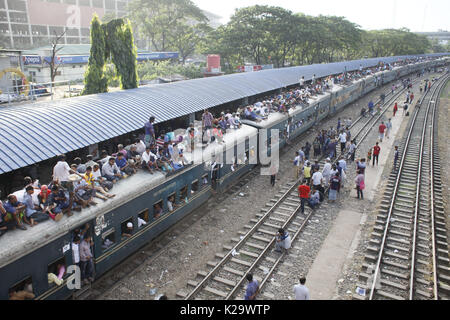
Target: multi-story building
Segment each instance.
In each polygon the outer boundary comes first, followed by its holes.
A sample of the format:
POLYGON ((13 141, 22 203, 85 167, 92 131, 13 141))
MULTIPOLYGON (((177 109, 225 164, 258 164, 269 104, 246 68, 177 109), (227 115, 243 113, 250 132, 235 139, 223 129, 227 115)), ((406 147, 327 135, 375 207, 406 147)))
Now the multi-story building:
POLYGON ((132 0, 0 0, 0 46, 6 48, 25 49, 38 47, 48 45, 54 36, 63 34, 66 31, 60 44, 90 44, 90 23, 95 12, 101 19, 104 15, 122 17, 127 14, 127 5, 132 0))

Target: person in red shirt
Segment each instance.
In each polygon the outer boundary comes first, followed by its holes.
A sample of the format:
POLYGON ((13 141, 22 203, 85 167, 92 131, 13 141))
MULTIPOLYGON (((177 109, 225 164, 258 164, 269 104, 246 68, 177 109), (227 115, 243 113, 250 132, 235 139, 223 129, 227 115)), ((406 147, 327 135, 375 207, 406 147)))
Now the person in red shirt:
POLYGON ((382 142, 384 137, 384 133, 386 129, 386 124, 385 126, 384 122, 381 122, 380 126, 379 127, 379 136, 380 142, 382 142))
POLYGON ((410 99, 410 103, 411 105, 414 98, 414 94, 412 93, 411 92, 410 99))
POLYGON ((396 101, 393 109, 393 116, 395 116, 398 109, 398 106, 396 101))
POLYGON ((299 196, 301 201, 301 212, 304 213, 304 207, 305 203, 309 197, 310 192, 310 188, 307 184, 307 180, 305 178, 302 183, 303 184, 298 187, 299 196))
POLYGON ((379 146, 377 141, 376 144, 373 148, 373 162, 372 164, 374 167, 375 163, 375 158, 378 166, 378 159, 381 148, 379 146))

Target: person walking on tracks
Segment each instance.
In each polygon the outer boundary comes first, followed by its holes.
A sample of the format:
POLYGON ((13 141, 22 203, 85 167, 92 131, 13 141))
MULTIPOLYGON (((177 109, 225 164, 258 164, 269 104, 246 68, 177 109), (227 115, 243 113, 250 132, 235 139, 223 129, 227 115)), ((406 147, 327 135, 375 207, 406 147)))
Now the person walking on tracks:
POLYGON ((378 166, 379 154, 381 149, 378 144, 378 142, 376 142, 376 144, 373 148, 373 159, 372 163, 373 167, 375 164, 375 159, 378 166))
POLYGON ((301 168, 301 158, 298 151, 296 151, 296 155, 293 162, 294 168, 294 175, 295 179, 298 179, 301 168))
POLYGON ((333 202, 336 201, 337 197, 337 193, 338 191, 339 193, 341 180, 339 172, 336 172, 334 176, 331 177, 330 182, 330 186, 329 191, 328 200, 333 202))
POLYGON ((298 191, 301 203, 301 213, 304 213, 304 208, 305 204, 308 200, 310 192, 310 188, 308 184, 307 179, 304 179, 302 183, 298 188, 298 191))
POLYGON ((256 297, 259 292, 259 284, 257 280, 253 280, 253 275, 249 273, 246 276, 247 281, 249 282, 247 286, 245 295, 244 300, 256 300, 256 297))
POLYGON ((312 172, 311 163, 308 161, 306 161, 306 163, 303 169, 303 175, 305 179, 307 184, 310 185, 311 177, 311 170, 312 172))
POLYGON ((291 238, 288 232, 286 231, 282 228, 280 228, 276 236, 275 251, 278 252, 282 253, 284 248, 285 253, 291 246, 291 238))
POLYGON ((299 277, 299 281, 300 283, 294 286, 293 290, 295 295, 295 300, 310 300, 310 294, 309 290, 305 285, 306 281, 306 277, 302 275, 299 277))
POLYGON ((398 146, 395 146, 394 157, 394 170, 396 169, 397 165, 397 163, 399 156, 398 146))

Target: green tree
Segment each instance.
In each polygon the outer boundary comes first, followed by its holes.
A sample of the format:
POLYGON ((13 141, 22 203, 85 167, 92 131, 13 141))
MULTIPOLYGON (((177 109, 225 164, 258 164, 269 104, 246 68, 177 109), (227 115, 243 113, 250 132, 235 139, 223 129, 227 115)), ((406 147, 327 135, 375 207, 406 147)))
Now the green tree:
POLYGON ((190 41, 197 41, 199 40, 191 35, 196 34, 194 27, 198 24, 205 24, 208 20, 201 10, 190 0, 135 0, 129 4, 130 13, 130 17, 133 22, 134 28, 144 37, 145 37, 152 48, 157 51, 167 51, 182 48, 186 48, 186 43, 190 41))
POLYGON ((82 94, 104 93, 108 91, 108 81, 104 74, 105 67, 105 63, 107 56, 105 37, 100 20, 96 14, 92 19, 90 32, 91 36, 91 44, 90 55, 88 63, 88 67, 84 77, 85 86, 82 94))
POLYGON ((122 19, 115 19, 102 26, 107 40, 107 50, 111 55, 111 59, 116 67, 118 77, 119 77, 122 89, 138 88, 137 61, 137 49, 134 43, 133 35, 131 25, 129 21, 125 21, 122 19))

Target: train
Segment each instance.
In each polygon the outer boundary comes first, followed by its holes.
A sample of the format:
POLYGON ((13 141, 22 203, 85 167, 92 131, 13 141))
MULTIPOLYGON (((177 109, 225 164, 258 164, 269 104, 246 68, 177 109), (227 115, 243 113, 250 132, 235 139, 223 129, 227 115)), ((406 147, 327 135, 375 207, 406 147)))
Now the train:
MULTIPOLYGON (((222 192, 261 162, 259 149, 268 154, 276 142, 282 148, 286 143, 286 129, 289 125, 291 138, 297 137, 324 119, 380 86, 410 74, 414 74, 424 69, 442 66, 448 63, 449 58, 439 58, 434 60, 422 61, 380 72, 358 80, 347 86, 334 85, 331 91, 321 95, 306 107, 298 106, 287 114, 275 113, 269 115, 268 119, 258 122, 243 119, 241 128, 226 133, 222 144, 212 144, 205 149, 203 163, 199 164, 194 163, 168 177, 158 172, 152 175, 145 172, 139 172, 116 184, 114 188, 115 197, 103 203, 84 209, 70 217, 65 216, 57 223, 49 220, 25 231, 8 232, 0 238, 0 299, 8 299, 11 292, 31 287, 36 299, 69 299, 75 292, 66 284, 74 280, 74 274, 67 273, 63 278, 63 285, 48 282, 48 273, 54 273, 57 265, 69 266, 73 264, 71 244, 75 230, 86 226, 94 241, 93 252, 96 277, 100 277, 136 251, 206 202, 216 192, 222 192), (221 163, 220 159, 226 159, 231 155, 235 155, 235 161, 224 161, 219 165, 218 176, 213 186, 211 176, 211 163, 215 161, 221 163), (132 222, 133 230, 130 237, 122 236, 128 222, 132 222), (178 206, 169 213, 167 202, 173 196, 178 206), (157 219, 153 213, 156 203, 163 209, 163 213, 157 219), (274 128, 280 131, 275 143, 271 140, 271 132, 274 128), (264 130, 269 134, 261 140, 260 134, 264 130)), ((195 154, 185 153, 186 159, 195 159, 195 154)))

